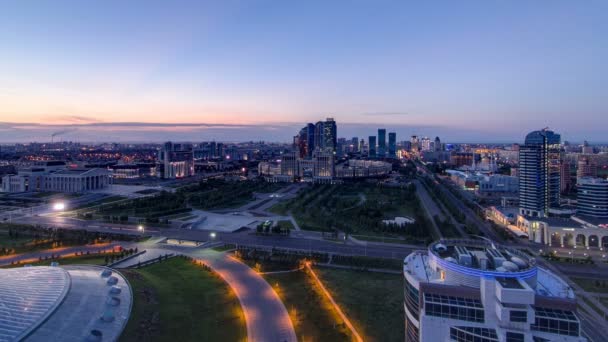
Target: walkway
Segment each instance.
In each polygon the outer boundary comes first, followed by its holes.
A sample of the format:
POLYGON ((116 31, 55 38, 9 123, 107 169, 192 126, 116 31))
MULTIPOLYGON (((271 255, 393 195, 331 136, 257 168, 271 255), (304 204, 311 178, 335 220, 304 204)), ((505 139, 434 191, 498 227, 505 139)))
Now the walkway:
POLYGON ((146 249, 146 253, 122 263, 118 267, 125 267, 156 258, 160 255, 171 253, 183 254, 204 262, 220 275, 230 286, 235 292, 240 302, 246 319, 248 340, 254 342, 262 341, 279 342, 296 342, 297 338, 289 315, 284 305, 272 287, 258 274, 246 265, 234 259, 227 254, 218 252, 208 249, 174 246, 167 246, 157 245, 149 248, 140 244, 139 249, 146 249))

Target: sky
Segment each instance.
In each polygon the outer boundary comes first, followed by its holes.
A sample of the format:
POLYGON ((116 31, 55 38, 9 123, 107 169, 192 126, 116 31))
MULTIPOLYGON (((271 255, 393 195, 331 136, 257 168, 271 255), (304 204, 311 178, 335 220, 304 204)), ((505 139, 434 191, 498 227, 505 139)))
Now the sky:
POLYGON ((399 140, 412 134, 440 136, 446 141, 521 142, 528 131, 550 127, 571 141, 608 141, 608 1, 485 1, 229 1, 118 1, 8 0, 0 2, 0 142, 23 141, 48 141, 54 132, 57 138, 82 141, 241 140, 289 141, 301 125, 333 116, 338 123, 338 135, 344 137, 373 135, 379 126, 398 132, 399 140))

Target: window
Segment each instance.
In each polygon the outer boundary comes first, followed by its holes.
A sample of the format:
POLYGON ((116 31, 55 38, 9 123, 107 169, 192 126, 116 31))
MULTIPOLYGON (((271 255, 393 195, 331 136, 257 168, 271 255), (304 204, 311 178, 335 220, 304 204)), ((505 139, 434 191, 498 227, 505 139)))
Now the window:
POLYGON ((506 335, 506 342, 523 342, 525 341, 524 334, 522 333, 511 332, 507 332, 506 335))
POLYGON ((411 284, 406 279, 404 292, 405 304, 407 309, 414 317, 419 318, 419 291, 411 284))
POLYGON ((474 327, 460 326, 450 327, 450 337, 451 341, 460 342, 498 342, 498 337, 496 332, 494 329, 474 327))
POLYGON ((440 295, 430 294, 426 293, 425 296, 425 312, 427 315, 447 318, 475 322, 484 322, 484 311, 480 300, 474 299, 440 295))
POLYGON ((411 322, 407 316, 406 317, 406 342, 419 342, 419 329, 411 322))
POLYGON ((535 322, 530 329, 534 330, 551 333, 562 335, 575 336, 579 336, 579 322, 577 317, 572 311, 564 310, 535 307, 535 322))
POLYGON ((513 322, 527 322, 527 311, 519 311, 511 310, 510 313, 510 321, 513 322))

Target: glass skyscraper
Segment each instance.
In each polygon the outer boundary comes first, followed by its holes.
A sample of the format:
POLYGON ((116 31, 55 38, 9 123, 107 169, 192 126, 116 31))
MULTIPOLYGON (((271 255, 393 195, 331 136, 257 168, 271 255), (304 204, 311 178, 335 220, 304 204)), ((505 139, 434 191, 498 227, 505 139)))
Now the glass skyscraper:
POLYGON ((531 132, 526 137, 524 145, 520 147, 519 156, 519 170, 520 214, 525 216, 540 217, 548 217, 549 209, 559 207, 560 193, 560 161, 561 157, 560 144, 560 135, 548 129, 531 132))
POLYGON ((391 158, 396 158, 396 133, 394 132, 390 132, 388 136, 388 157, 391 158))
POLYGON ((386 129, 378 129, 378 146, 377 153, 379 158, 384 158, 386 155, 386 129))
POLYGON ((368 155, 369 158, 376 158, 376 136, 369 136, 369 140, 368 155))

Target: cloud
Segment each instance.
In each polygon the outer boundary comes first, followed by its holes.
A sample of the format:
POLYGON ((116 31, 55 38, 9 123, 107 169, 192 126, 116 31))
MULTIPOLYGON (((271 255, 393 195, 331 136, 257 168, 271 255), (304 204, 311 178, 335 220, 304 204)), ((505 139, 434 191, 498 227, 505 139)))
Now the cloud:
POLYGON ((366 113, 362 113, 361 115, 366 116, 405 116, 411 115, 410 113, 406 112, 370 112, 366 113))

